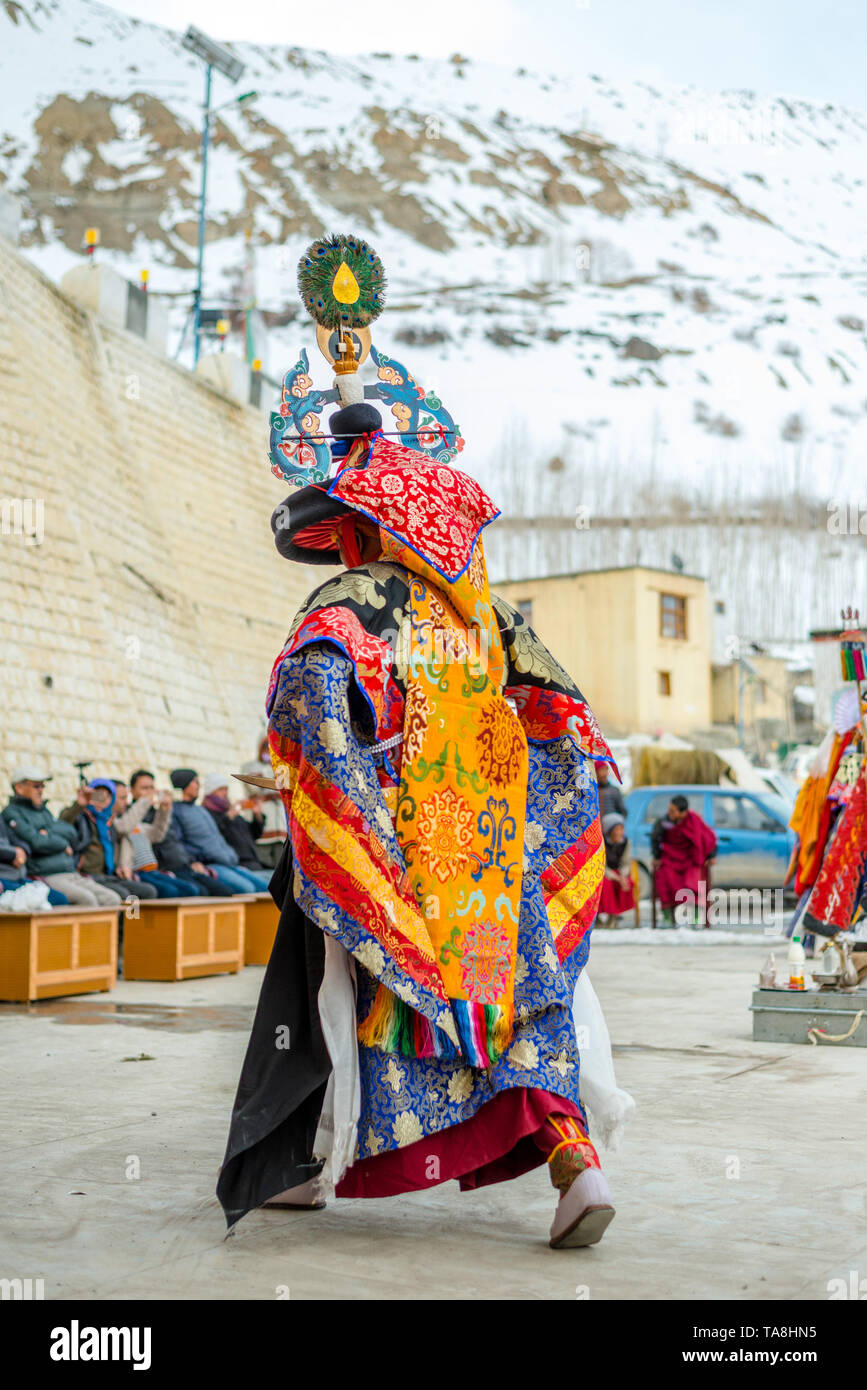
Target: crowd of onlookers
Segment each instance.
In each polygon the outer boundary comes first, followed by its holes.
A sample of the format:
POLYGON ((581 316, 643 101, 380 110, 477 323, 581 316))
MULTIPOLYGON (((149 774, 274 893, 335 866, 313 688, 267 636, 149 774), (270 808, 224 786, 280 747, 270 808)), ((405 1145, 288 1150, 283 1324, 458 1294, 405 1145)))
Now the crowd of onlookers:
MULTIPOLYGON (((139 768, 126 782, 100 777, 80 786, 74 800, 56 815, 46 805, 46 786, 52 779, 39 766, 23 765, 12 773, 12 795, 0 814, 0 892, 13 891, 32 881, 47 884, 49 905, 119 906, 130 897, 142 899, 233 895, 267 890, 272 870, 271 851, 286 830, 278 796, 255 789, 244 801, 230 799, 228 777, 211 773, 201 781, 195 769, 177 768, 170 773, 171 790, 158 790, 153 773, 139 768)), ((267 774, 270 770, 257 763, 243 770, 267 774)))

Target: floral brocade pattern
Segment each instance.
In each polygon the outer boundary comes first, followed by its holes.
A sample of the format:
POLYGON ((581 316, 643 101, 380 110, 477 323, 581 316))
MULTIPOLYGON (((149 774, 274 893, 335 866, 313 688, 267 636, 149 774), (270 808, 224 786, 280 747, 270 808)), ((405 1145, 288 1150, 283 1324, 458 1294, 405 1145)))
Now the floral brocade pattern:
POLYGON ((466 800, 449 787, 441 792, 435 791, 421 802, 417 824, 420 840, 417 851, 418 856, 431 875, 442 883, 457 879, 469 863, 469 851, 473 843, 473 829, 474 817, 472 808, 466 800))
MULTIPOLYGON (((466 574, 445 585, 432 565, 392 537, 382 538, 383 555, 409 568, 415 576, 408 593, 409 641, 406 699, 409 718, 423 705, 428 712, 423 750, 405 736, 402 752, 396 833, 405 854, 412 893, 421 906, 445 992, 454 1010, 462 1054, 476 1067, 490 1066, 510 1042, 513 1011, 513 979, 521 895, 520 858, 512 852, 523 840, 528 761, 527 740, 516 712, 500 692, 507 666, 487 584, 481 539, 475 543, 483 585, 480 593, 466 574), (505 969, 485 967, 480 936, 470 948, 469 928, 495 920, 500 924, 498 952, 505 952, 505 969)), ((413 1025, 412 1039, 397 1023, 395 1006, 382 995, 359 1037, 388 1051, 413 1049, 419 1056, 451 1054, 443 1041, 413 1025)))
POLYGON ((403 748, 403 756, 413 760, 419 757, 423 750, 430 719, 434 712, 432 704, 418 685, 414 685, 408 690, 405 705, 403 748))
POLYGON ((520 735, 520 728, 505 703, 486 706, 480 713, 480 727, 475 746, 477 764, 482 776, 498 788, 506 787, 515 781, 524 759, 524 740, 520 735))
POLYGON ((510 940, 500 925, 490 922, 476 922, 467 929, 464 935, 464 949, 460 964, 464 989, 486 1004, 495 1004, 504 988, 511 968, 510 955, 510 940))
MULTIPOLYGON (((518 1086, 543 1089, 572 1101, 579 1108, 580 1063, 571 1009, 574 986, 589 954, 590 934, 562 966, 552 949, 540 883, 527 875, 518 939, 520 968, 515 985, 515 1028, 513 1042, 498 1063, 486 1070, 469 1067, 463 1062, 388 1056, 376 1048, 360 1047, 362 1109, 358 1131, 358 1160, 401 1147, 465 1121, 502 1090, 518 1086)), ((376 981, 363 968, 358 970, 358 1018, 364 1017, 376 992, 376 981)))

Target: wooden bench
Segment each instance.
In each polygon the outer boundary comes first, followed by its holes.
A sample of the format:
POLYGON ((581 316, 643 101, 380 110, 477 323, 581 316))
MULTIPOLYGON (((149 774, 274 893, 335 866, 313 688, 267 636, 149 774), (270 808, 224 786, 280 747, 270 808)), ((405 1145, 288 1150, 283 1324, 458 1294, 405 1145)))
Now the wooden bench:
POLYGON ((249 902, 246 909, 245 946, 245 964, 267 964, 272 950, 280 914, 269 892, 255 894, 253 901, 249 902))
POLYGON ((140 901, 138 916, 127 914, 124 921, 123 978, 130 980, 178 980, 224 973, 236 973, 244 966, 246 911, 255 901, 255 894, 219 898, 211 896, 140 901))
POLYGON ((78 907, 70 905, 41 912, 0 912, 0 1001, 21 1002, 112 989, 117 978, 118 932, 118 908, 78 907))

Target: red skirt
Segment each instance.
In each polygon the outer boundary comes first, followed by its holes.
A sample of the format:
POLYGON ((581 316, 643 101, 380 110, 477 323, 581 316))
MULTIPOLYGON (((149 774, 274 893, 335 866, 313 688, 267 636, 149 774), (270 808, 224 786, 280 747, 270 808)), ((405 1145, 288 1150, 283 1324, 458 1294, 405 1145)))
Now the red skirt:
POLYGON ((563 1136, 549 1122, 550 1115, 572 1115, 586 1134, 586 1120, 574 1102, 537 1088, 515 1087, 498 1093, 468 1120, 403 1147, 355 1162, 346 1172, 335 1190, 337 1198, 383 1197, 431 1187, 458 1178, 462 1190, 469 1190, 514 1178, 542 1164, 563 1136))
POLYGON ((673 908, 678 905, 676 895, 681 891, 686 891, 693 895, 692 901, 697 902, 699 892, 700 870, 696 864, 676 865, 663 860, 656 872, 656 891, 659 901, 663 908, 673 908))
POLYGON ((634 896, 634 885, 630 883, 629 888, 624 888, 618 883, 613 881, 606 877, 603 881, 598 911, 600 915, 620 915, 633 909, 635 905, 634 896))

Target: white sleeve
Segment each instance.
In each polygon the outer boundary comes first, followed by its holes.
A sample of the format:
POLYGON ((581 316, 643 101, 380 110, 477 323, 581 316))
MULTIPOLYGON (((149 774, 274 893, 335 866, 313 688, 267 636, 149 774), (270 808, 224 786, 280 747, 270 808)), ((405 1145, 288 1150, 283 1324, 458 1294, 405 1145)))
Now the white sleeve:
POLYGON ((599 1138, 603 1146, 612 1150, 618 1150, 625 1126, 635 1111, 635 1101, 629 1094, 617 1086, 608 1030, 600 1003, 585 968, 581 973, 576 984, 573 1000, 573 1016, 580 1056, 580 1098, 588 1113, 592 1138, 599 1138))

